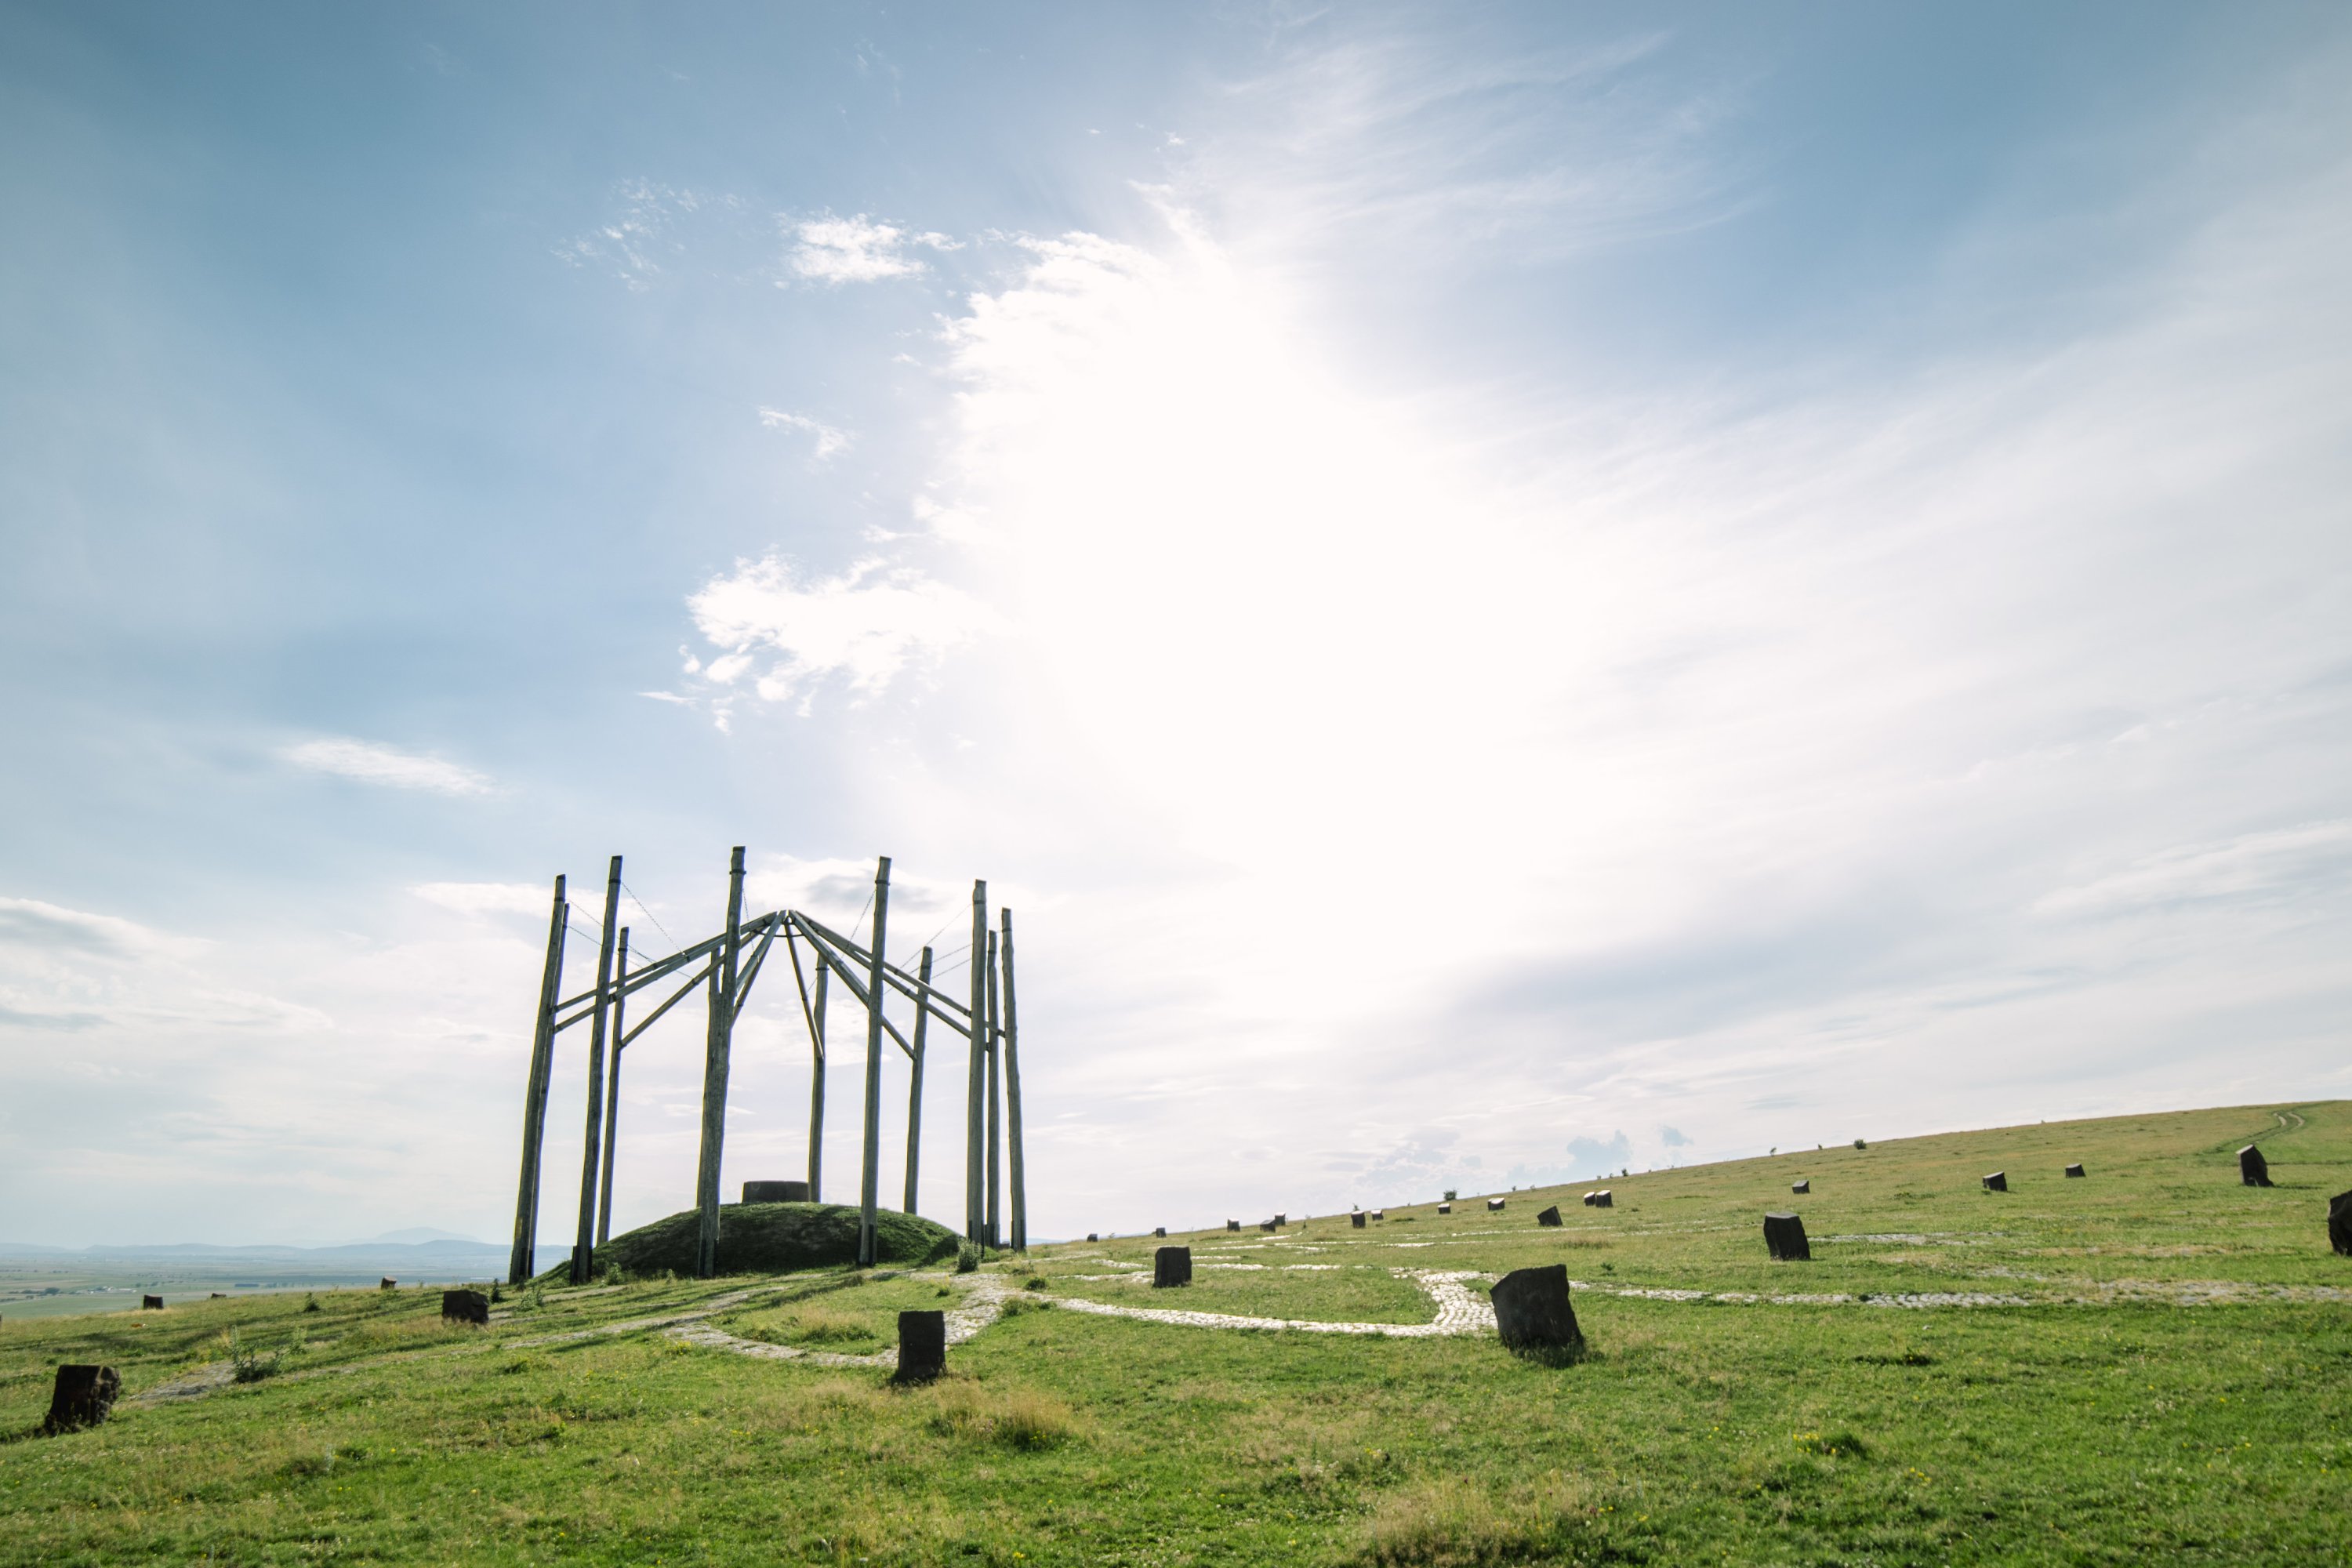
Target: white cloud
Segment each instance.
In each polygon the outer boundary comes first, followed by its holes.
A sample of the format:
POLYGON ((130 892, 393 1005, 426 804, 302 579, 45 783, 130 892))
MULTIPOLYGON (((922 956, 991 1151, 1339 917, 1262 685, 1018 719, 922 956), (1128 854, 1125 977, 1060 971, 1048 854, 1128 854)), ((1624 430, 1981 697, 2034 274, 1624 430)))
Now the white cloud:
POLYGON ((811 461, 821 464, 846 450, 853 440, 849 433, 802 415, 763 406, 758 410, 761 423, 768 428, 799 431, 814 437, 811 461))
POLYGON ((2098 913, 2214 900, 2250 898, 2309 889, 2315 882, 2342 882, 2352 876, 2352 821, 2336 819, 2171 848, 2142 858, 2125 869, 2086 883, 2063 888, 2041 899, 2034 907, 2045 913, 2098 913))
POLYGON ((829 213, 789 224, 793 243, 787 259, 792 272, 800 279, 830 284, 878 281, 919 276, 929 269, 922 261, 908 254, 908 247, 919 245, 937 249, 956 249, 956 243, 936 233, 914 233, 862 214, 842 218, 829 213))
POLYGON ((423 791, 456 796, 481 795, 492 793, 497 786, 488 776, 443 759, 383 744, 345 738, 331 738, 297 743, 280 749, 278 756, 299 768, 392 788, 423 791))
POLYGON ((754 562, 740 562, 730 573, 709 583, 689 599, 689 609, 702 636, 726 651, 700 670, 701 679, 720 689, 736 685, 749 676, 759 698, 773 702, 806 698, 814 683, 839 674, 862 696, 877 695, 904 671, 937 661, 968 639, 996 627, 997 618, 971 596, 908 568, 869 558, 832 577, 805 581, 784 558, 772 555, 754 562))
POLYGON ((442 908, 470 916, 502 915, 526 915, 544 919, 551 906, 551 888, 530 884, 486 882, 436 882, 417 885, 408 889, 415 896, 442 908))

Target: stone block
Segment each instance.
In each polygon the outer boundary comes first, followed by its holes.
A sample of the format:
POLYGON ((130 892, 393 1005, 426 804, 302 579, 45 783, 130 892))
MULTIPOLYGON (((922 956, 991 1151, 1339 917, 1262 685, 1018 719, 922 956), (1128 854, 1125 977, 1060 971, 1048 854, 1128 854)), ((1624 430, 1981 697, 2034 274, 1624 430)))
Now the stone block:
POLYGON ((741 1201, 745 1204, 759 1204, 810 1201, 808 1183, 804 1180, 767 1180, 763 1181, 747 1181, 741 1184, 741 1201))
POLYGON ((1513 1351, 1565 1351, 1580 1349, 1583 1340, 1572 1309, 1565 1266, 1558 1264, 1514 1270, 1496 1282, 1490 1291, 1501 1342, 1513 1351))
POLYGON ((1278 1213, 1273 1216, 1273 1226, 1278 1229, 1286 1226, 1287 1222, 1286 1215, 1278 1213))
POLYGON ((441 1314, 443 1320, 484 1326, 489 1322, 489 1298, 483 1292, 467 1288, 443 1290, 441 1314))
POLYGON ((1371 1210, 1370 1214, 1370 1218, 1374 1221, 1384 1221, 1385 1216, 1384 1210, 1371 1210))
POLYGON ((1090 1243, 1094 1243, 1098 1242, 1099 1237, 1097 1233, 1088 1233, 1086 1239, 1090 1243))
POLYGON ((1437 1205, 1436 1212, 1441 1215, 1450 1215, 1453 1210, 1453 1204, 1449 1201, 1441 1203, 1437 1205))
POLYGON ((165 1309, 165 1300, 161 1295, 142 1295, 142 1310, 161 1310, 165 1309))
POLYGON ((1790 1188, 1792 1194, 1804 1195, 1810 1194, 1810 1183, 1808 1178, 1793 1182, 1790 1188))
POLYGON ((898 1355, 893 1381, 900 1383, 929 1382, 938 1378, 945 1372, 946 1328, 944 1312, 937 1310, 901 1310, 898 1315, 898 1355))
POLYGON ((1349 1217, 1352 1228, 1364 1228, 1367 1222, 1367 1215, 1364 1211, 1357 1210, 1350 1213, 1349 1217))
POLYGON ((1564 1224, 1558 1205, 1552 1205, 1539 1212, 1537 1217, 1539 1226, 1558 1227, 1564 1224))
POLYGON ((1775 1260, 1810 1260, 1809 1241, 1800 1216, 1793 1213, 1768 1213, 1764 1217, 1764 1234, 1769 1254, 1775 1260))
POLYGON ((1156 1226, 1153 1232, 1154 1237, 1164 1239, 1167 1235, 1166 1226, 1156 1226))
POLYGON ((2005 1172, 1994 1172, 1985 1175, 1981 1178, 1983 1189, 1990 1192, 2005 1193, 2009 1190, 2006 1180, 2005 1172))
POLYGON ((1226 1231, 1231 1232, 1239 1232, 1242 1227, 1239 1219, 1230 1218, 1226 1222, 1226 1231))
POLYGON ((1486 1202, 1487 1212, 1491 1213, 1503 1212, 1506 1207, 1506 1200, 1501 1198, 1489 1198, 1486 1202))
POLYGON ((2064 1176, 2068 1178, 2084 1178, 2086 1174, 2084 1165, 2078 1163, 2066 1165, 2064 1169, 2064 1176))
POLYGON ((1601 1208, 1609 1208, 1613 1206, 1612 1192, 1603 1189, 1596 1192, 1593 1195, 1593 1206, 1601 1208))
POLYGON ((2242 1182, 2245 1186, 2270 1187, 2273 1184, 2269 1177, 2266 1161, 2256 1145, 2250 1144, 2238 1152, 2242 1182))
POLYGON ((397 1280, 392 1277, 383 1277, 380 1281, 379 1289, 387 1291, 396 1289, 397 1280))
POLYGON ((1175 1246, 1157 1248, 1154 1255, 1153 1288, 1168 1288, 1186 1286, 1192 1282, 1192 1266, 1189 1247, 1175 1246))
POLYGON ((107 1420, 121 1389, 120 1375, 112 1367, 90 1364, 62 1364, 58 1367, 53 1386, 52 1402, 42 1429, 53 1434, 97 1425, 107 1420))
POLYGON ((1259 1227, 1262 1232, 1272 1234, 1277 1230, 1277 1222, 1271 1219, 1265 1222, 1260 1222, 1259 1227))
POLYGON ((2328 1214, 2328 1234, 2333 1249, 2337 1255, 2352 1257, 2352 1190, 2330 1199, 2328 1214))

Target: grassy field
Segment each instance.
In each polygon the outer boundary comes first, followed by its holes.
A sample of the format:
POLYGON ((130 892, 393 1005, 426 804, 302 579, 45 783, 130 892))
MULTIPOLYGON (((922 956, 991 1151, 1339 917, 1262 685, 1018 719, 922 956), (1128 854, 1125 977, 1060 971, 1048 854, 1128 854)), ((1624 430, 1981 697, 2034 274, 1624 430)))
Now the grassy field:
POLYGON ((953 1304, 975 1281, 946 1271, 632 1284, 509 1297, 488 1331, 444 1327, 434 1294, 349 1291, 176 1305, 166 1312, 0 1323, 0 1563, 226 1562, 1185 1563, 2338 1563, 2352 1562, 2352 1268, 2326 1243, 2326 1197, 2352 1186, 2352 1103, 2328 1101, 2019 1127, 1617 1178, 1613 1210, 1583 1209, 1576 1189, 1510 1194, 1504 1214, 1396 1207, 1362 1231, 1339 1217, 1191 1237, 1199 1283, 1179 1293, 1136 1282, 1151 1239, 1043 1248, 982 1271, 1024 1307, 950 1352, 948 1380, 896 1390, 879 1369, 762 1359, 679 1342, 656 1325, 571 1341, 550 1336, 703 1309, 739 1339, 855 1354, 884 1345, 901 1306, 953 1304), (1039 1307, 1070 1300, 1329 1321, 1427 1322, 1434 1309, 1402 1270, 1502 1270, 1564 1261, 1592 1354, 1568 1367, 1513 1359, 1489 1335, 1412 1339, 1183 1327, 1039 1307), (104 1428, 34 1436, 56 1363, 92 1359, 121 1369, 127 1402, 104 1428), (184 1399, 138 1399, 235 1353, 283 1352, 273 1373, 184 1399), (1759 1215, 1785 1206, 1804 1215, 1816 1260, 1769 1263, 1759 1215), (2277 1186, 2241 1187, 2232 1152, 2258 1138, 2277 1186), (1538 1229, 1536 1210, 1559 1200, 1568 1225, 1538 1229), (2011 1192, 1979 1190, 2001 1168, 2011 1192))

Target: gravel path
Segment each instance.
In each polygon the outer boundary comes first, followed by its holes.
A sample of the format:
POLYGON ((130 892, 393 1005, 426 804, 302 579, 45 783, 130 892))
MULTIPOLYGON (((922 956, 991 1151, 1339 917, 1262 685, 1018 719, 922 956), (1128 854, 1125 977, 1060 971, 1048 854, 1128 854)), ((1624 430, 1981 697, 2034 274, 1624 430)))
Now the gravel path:
POLYGON ((1310 1332, 1407 1338, 1438 1337, 1478 1332, 1495 1328, 1492 1304, 1465 1289, 1463 1281, 1487 1277, 1475 1270, 1439 1271, 1397 1269, 1391 1273, 1412 1280, 1433 1299, 1438 1309, 1436 1320, 1424 1325, 1276 1319, 1223 1313, 1129 1307, 1076 1299, 1062 1299, 1055 1302, 1057 1310, 1201 1328, 1294 1331, 1310 1332))

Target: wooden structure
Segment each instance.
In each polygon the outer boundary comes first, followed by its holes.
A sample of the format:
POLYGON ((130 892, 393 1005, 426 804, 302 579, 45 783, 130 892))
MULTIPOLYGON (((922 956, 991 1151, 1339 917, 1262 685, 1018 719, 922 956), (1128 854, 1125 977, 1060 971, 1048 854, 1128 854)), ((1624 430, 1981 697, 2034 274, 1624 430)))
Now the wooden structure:
POLYGON ((610 861, 593 983, 576 995, 562 995, 565 939, 572 915, 563 876, 556 878, 526 1086, 521 1157, 509 1282, 520 1285, 533 1274, 546 1115, 558 1036, 586 1021, 587 1100, 579 1211, 570 1271, 575 1284, 593 1277, 595 1249, 609 1239, 623 1054, 643 1033, 698 988, 706 1006, 700 1155, 696 1187, 698 1275, 715 1273, 726 1109, 733 1030, 776 940, 784 940, 813 1054, 807 1187, 811 1201, 821 1201, 829 992, 837 983, 866 1014, 858 1261, 877 1261, 876 1217, 880 1196, 880 1118, 885 1036, 910 1062, 903 1205, 911 1214, 917 1202, 926 1051, 933 1022, 967 1039, 965 1237, 978 1245, 1026 1249, 1026 1209, 1011 910, 998 910, 1000 930, 991 931, 985 881, 973 884, 971 990, 967 1003, 932 986, 933 951, 922 947, 913 973, 887 959, 890 860, 877 861, 870 931, 863 945, 803 911, 780 910, 746 916, 743 906, 744 848, 731 850, 724 922, 719 933, 632 969, 628 929, 618 925, 622 857, 610 861), (677 987, 633 1026, 625 1024, 630 995, 674 981, 677 987), (913 1009, 911 1037, 887 1016, 893 992, 913 1009), (1002 1224, 1009 1195, 1009 1236, 1002 1224))

